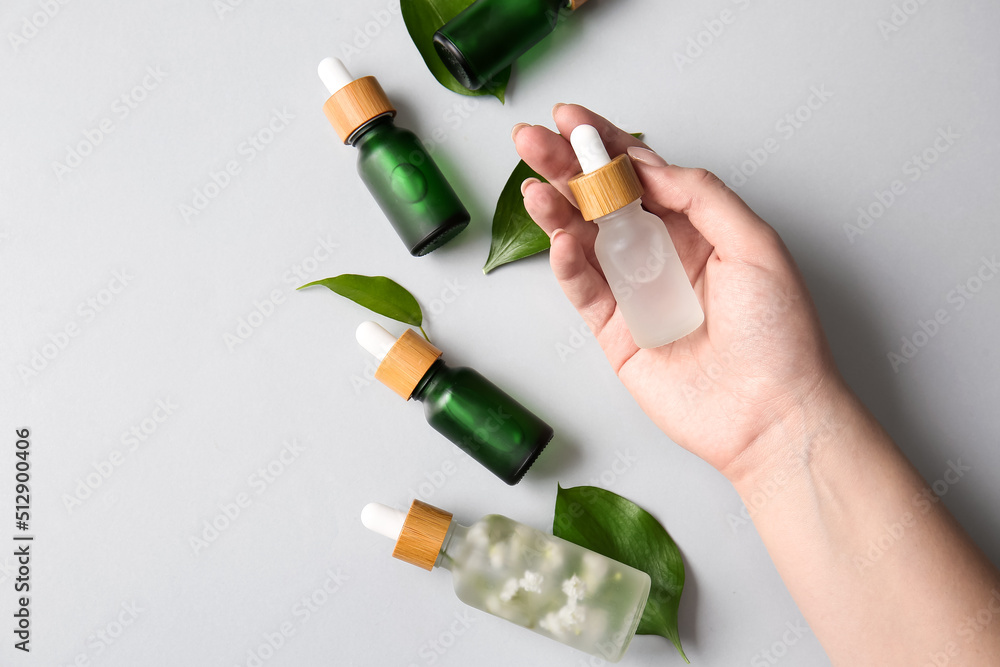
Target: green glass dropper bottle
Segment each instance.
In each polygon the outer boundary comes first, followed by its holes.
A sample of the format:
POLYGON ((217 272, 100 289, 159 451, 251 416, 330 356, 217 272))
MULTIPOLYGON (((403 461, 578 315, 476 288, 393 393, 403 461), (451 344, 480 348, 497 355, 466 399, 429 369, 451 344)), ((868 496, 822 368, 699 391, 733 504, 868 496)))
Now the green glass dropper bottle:
POLYGON ((425 255, 451 240, 468 225, 471 217, 455 192, 415 134, 395 126, 393 119, 396 113, 377 80, 371 75, 354 80, 339 59, 325 58, 318 67, 319 75, 331 94, 322 108, 342 141, 359 149, 358 173, 413 256, 425 255))
POLYGON ((434 34, 433 41, 436 51, 448 69, 462 85, 471 90, 476 90, 490 83, 496 75, 554 30, 561 8, 574 10, 584 4, 585 0, 478 0, 449 21, 434 34))
POLYGON ((374 376, 406 400, 413 398, 424 403, 426 419, 431 426, 509 485, 517 484, 554 435, 552 428, 490 381, 471 368, 448 366, 440 359, 442 352, 410 328, 398 339, 374 322, 363 322, 355 333, 361 346, 381 361, 374 376))

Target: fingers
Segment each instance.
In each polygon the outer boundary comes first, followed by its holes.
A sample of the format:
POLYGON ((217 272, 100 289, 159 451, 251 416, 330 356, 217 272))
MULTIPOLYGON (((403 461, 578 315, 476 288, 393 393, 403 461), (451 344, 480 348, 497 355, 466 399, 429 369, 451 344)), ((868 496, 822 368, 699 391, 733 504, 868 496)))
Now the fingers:
POLYGON ((598 339, 611 319, 616 309, 616 301, 607 282, 587 257, 579 241, 571 234, 562 230, 556 230, 551 239, 550 262, 554 274, 566 296, 598 339))
POLYGON ((583 248, 588 260, 597 267, 596 259, 593 254, 593 246, 597 231, 595 224, 585 220, 566 198, 551 185, 532 178, 525 181, 521 188, 526 211, 545 233, 551 236, 556 229, 562 229, 573 235, 583 248))
POLYGON ((567 297, 596 336, 600 335, 616 310, 616 301, 600 269, 594 253, 593 246, 597 231, 595 224, 583 218, 567 197, 569 192, 565 182, 579 171, 579 166, 568 142, 545 128, 528 126, 515 132, 515 142, 522 157, 529 165, 551 183, 544 183, 536 179, 527 179, 522 186, 525 208, 534 221, 551 237, 550 261, 553 273, 567 297))
MULTIPOLYGON (((572 148, 566 138, 579 124, 588 124, 597 128, 611 156, 628 152, 646 191, 643 201, 648 209, 659 215, 672 211, 683 214, 723 260, 755 261, 773 256, 777 236, 773 229, 757 216, 739 197, 712 174, 702 169, 686 169, 666 164, 663 160, 645 148, 644 144, 594 112, 578 105, 557 105, 552 112, 560 135, 540 126, 521 126, 514 134, 515 145, 522 158, 572 202, 572 196, 565 182, 579 173, 580 167, 572 148)), ((575 228, 582 243, 589 243, 581 228, 575 228)))
POLYGON ((741 199, 718 178, 704 169, 691 169, 663 164, 647 152, 632 148, 628 153, 646 192, 642 201, 651 203, 650 208, 660 206, 686 216, 694 227, 713 246, 720 259, 758 263, 773 256, 777 236, 773 229, 753 212, 741 199))
MULTIPOLYGON (((584 228, 584 222, 576 209, 551 185, 534 178, 529 178, 521 185, 521 191, 524 198, 525 208, 534 221, 550 236, 557 228, 572 229, 573 234, 579 234, 584 228)), ((585 223, 593 228, 593 223, 585 223)))
POLYGON ((524 126, 514 134, 515 148, 522 159, 534 170, 546 179, 565 197, 571 202, 575 202, 566 182, 579 173, 580 168, 574 152, 568 141, 559 135, 542 126, 524 126))
POLYGON ((578 105, 557 105, 553 110, 553 116, 560 131, 560 135, 544 127, 520 124, 515 127, 512 135, 517 151, 523 160, 572 202, 575 202, 566 182, 580 173, 580 165, 568 140, 573 129, 580 124, 591 124, 598 130, 611 156, 618 156, 631 146, 645 146, 642 142, 621 130, 602 117, 578 105))

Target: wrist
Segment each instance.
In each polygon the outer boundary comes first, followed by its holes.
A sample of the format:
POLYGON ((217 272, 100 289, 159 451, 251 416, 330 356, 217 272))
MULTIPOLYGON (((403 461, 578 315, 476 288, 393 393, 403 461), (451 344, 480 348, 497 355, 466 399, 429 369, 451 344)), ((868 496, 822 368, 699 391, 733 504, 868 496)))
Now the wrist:
POLYGON ((722 471, 743 499, 757 504, 761 494, 771 495, 823 458, 823 451, 843 439, 844 433, 873 420, 865 408, 837 374, 819 383, 807 394, 791 400, 789 405, 776 413, 739 455, 722 471))

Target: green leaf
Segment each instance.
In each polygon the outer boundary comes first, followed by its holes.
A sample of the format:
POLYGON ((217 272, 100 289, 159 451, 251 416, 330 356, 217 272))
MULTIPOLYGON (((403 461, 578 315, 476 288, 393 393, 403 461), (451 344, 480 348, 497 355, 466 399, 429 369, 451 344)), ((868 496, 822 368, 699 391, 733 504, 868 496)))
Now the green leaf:
POLYGON ((491 84, 473 92, 462 86, 448 70, 434 49, 432 38, 435 32, 451 19, 472 4, 473 0, 401 0, 400 5, 405 25, 414 43, 428 68, 436 79, 445 87, 460 94, 472 96, 493 95, 503 103, 505 92, 511 72, 511 67, 507 68, 497 75, 491 84))
POLYGON ((418 303, 411 293, 394 281, 386 277, 351 274, 344 274, 338 276, 312 282, 297 288, 302 289, 312 286, 321 285, 346 298, 374 312, 403 323, 420 328, 422 333, 422 312, 418 303))
POLYGON ((685 661, 689 662, 682 648, 677 627, 679 604, 685 577, 684 567, 679 550, 669 534, 653 516, 627 499, 606 490, 590 486, 584 486, 565 489, 560 486, 557 493, 552 534, 646 572, 653 580, 649 596, 636 634, 656 634, 670 639, 685 661))
POLYGON ((499 198, 493 220, 491 247, 483 272, 487 273, 501 265, 536 254, 550 247, 549 237, 531 218, 525 209, 523 197, 520 191, 521 182, 530 177, 545 180, 524 162, 520 161, 506 183, 499 198))
MULTIPOLYGON (((549 236, 537 226, 525 209, 520 187, 524 180, 532 176, 546 183, 544 177, 532 170, 523 160, 518 163, 504 187, 499 197, 493 220, 491 247, 483 272, 488 273, 499 266, 542 252, 550 247, 549 236)), ((632 133, 632 137, 641 138, 643 133, 632 133)))

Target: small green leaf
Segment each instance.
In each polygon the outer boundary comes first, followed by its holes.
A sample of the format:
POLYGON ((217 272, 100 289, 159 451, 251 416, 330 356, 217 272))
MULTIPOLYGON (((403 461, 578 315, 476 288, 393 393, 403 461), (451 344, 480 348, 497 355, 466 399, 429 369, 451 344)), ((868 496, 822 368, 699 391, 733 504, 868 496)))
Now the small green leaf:
POLYGON ((511 72, 510 66, 496 76, 491 85, 472 91, 462 86, 448 70, 436 52, 432 41, 434 33, 471 4, 475 0, 401 0, 400 5, 405 25, 414 43, 428 68, 436 79, 445 87, 460 94, 472 96, 493 95, 503 103, 506 89, 511 72))
MULTIPOLYGON (((520 189, 522 182, 529 177, 534 177, 546 183, 548 181, 534 171, 523 160, 518 163, 504 187, 499 197, 493 220, 491 247, 483 272, 488 273, 499 266, 542 252, 550 247, 549 236, 537 226, 525 209, 520 189)), ((641 138, 643 133, 631 133, 634 138, 641 138)))
POLYGON ((302 289, 316 285, 323 285, 338 294, 374 312, 403 323, 420 328, 422 333, 422 312, 418 303, 411 293, 394 281, 386 277, 351 274, 344 274, 338 276, 312 282, 297 288, 302 289))
POLYGON ((491 247, 483 272, 487 273, 501 265, 536 254, 550 247, 549 237, 532 219, 525 209, 523 197, 520 191, 521 182, 530 177, 534 177, 544 181, 542 177, 529 167, 524 161, 520 161, 514 170, 504 187, 499 198, 493 220, 491 247))
POLYGON ((670 639, 685 661, 689 662, 682 648, 677 627, 679 603, 684 584, 685 574, 680 552, 669 534, 653 516, 627 499, 606 490, 590 486, 584 486, 565 489, 560 486, 557 492, 552 534, 646 572, 653 580, 649 596, 636 634, 656 634, 670 639))

